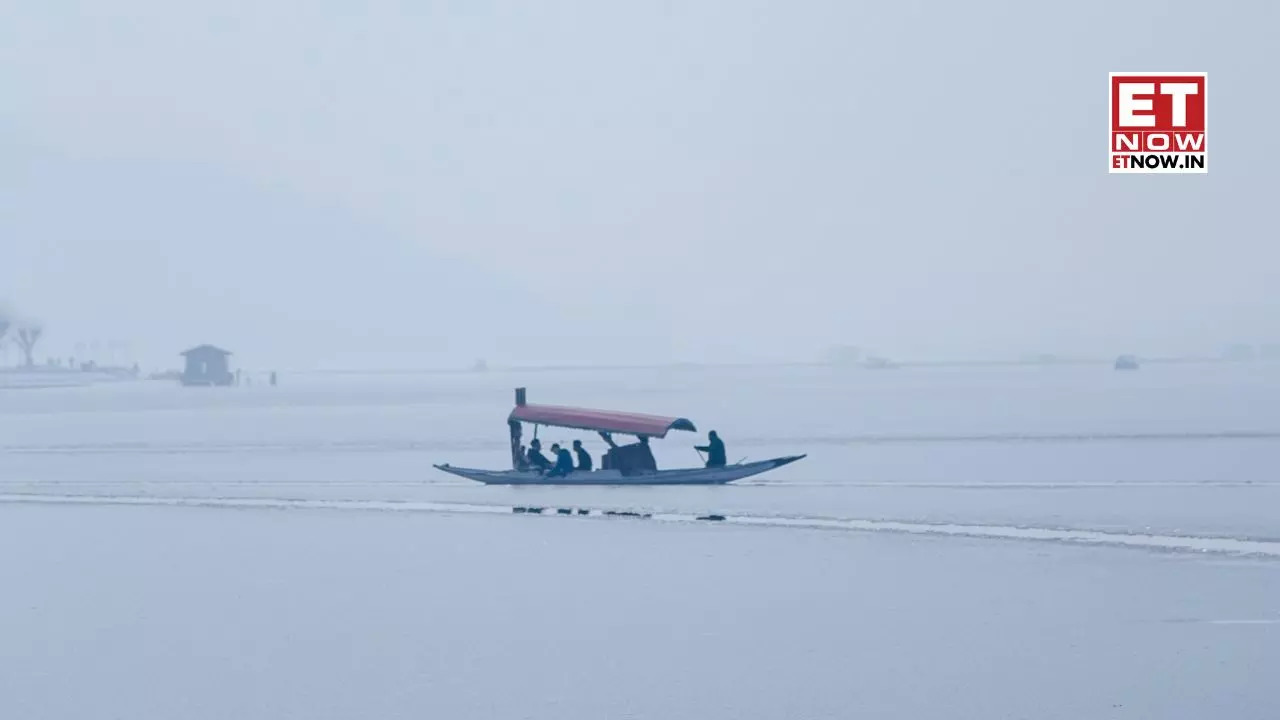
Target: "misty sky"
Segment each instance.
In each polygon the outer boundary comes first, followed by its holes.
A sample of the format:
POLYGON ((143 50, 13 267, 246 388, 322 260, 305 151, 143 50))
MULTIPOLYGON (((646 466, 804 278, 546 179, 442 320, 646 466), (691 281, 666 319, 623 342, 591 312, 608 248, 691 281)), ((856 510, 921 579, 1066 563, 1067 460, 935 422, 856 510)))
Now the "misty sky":
POLYGON ((1030 352, 1211 352, 1227 341, 1280 341, 1280 278, 1271 205, 1277 188, 1276 5, 1270 2, 793 2, 245 2, 200 6, 156 0, 73 2, 2 3, 0 30, 0 299, 49 326, 45 350, 72 355, 78 343, 124 341, 146 365, 177 364, 176 352, 200 341, 226 345, 247 366, 441 365, 486 357, 490 363, 814 359, 833 343, 850 343, 901 358, 1015 356, 1030 352), (1208 175, 1112 176, 1105 169, 1108 71, 1208 71, 1210 104, 1208 175))

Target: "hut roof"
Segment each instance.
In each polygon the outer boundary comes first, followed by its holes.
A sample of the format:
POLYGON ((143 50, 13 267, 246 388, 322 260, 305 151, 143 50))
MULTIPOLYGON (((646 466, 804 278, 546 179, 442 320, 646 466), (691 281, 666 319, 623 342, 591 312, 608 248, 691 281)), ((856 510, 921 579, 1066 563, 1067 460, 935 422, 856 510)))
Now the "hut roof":
POLYGON ((208 344, 203 344, 181 352, 181 356, 198 355, 205 355, 218 354, 228 356, 232 354, 231 352, 208 344))

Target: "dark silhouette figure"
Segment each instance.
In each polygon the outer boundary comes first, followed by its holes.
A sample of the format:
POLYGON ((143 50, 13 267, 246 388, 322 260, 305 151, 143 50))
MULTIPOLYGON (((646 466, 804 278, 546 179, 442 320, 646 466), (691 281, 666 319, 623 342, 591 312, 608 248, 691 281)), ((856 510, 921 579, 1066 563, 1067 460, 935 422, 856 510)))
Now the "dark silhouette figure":
POLYGON ((726 465, 726 460, 725 447, 723 442, 719 437, 715 430, 711 430, 708 435, 709 441, 707 446, 695 446, 696 450, 707 452, 708 456, 706 463, 706 468, 723 467, 726 465))
POLYGON ((551 449, 556 458, 555 464, 551 471, 547 473, 547 477, 566 476, 574 470, 573 459, 569 451, 558 444, 553 444, 551 449))
POLYGON ((611 434, 603 431, 599 433, 602 438, 611 448, 602 458, 602 469, 618 469, 624 476, 648 471, 657 471, 656 462, 649 445, 648 437, 640 436, 638 442, 620 446, 613 440, 611 434))
POLYGON ((530 443, 528 454, 528 462, 530 466, 540 470, 548 470, 552 465, 551 461, 541 453, 541 448, 540 441, 535 437, 530 443))
POLYGON ((573 440, 573 449, 577 456, 578 464, 576 469, 580 471, 591 471, 593 467, 591 455, 586 451, 582 444, 581 440, 573 440))
POLYGON ((653 455, 648 436, 639 436, 638 442, 628 447, 634 447, 639 470, 657 472, 656 460, 653 455))

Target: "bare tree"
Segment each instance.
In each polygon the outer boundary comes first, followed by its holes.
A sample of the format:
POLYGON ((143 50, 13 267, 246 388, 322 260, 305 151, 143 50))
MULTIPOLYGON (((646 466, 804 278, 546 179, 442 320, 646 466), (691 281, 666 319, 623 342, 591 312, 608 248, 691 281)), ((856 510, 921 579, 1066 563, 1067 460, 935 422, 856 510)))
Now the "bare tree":
POLYGON ((38 325, 31 324, 18 326, 16 341, 23 352, 25 357, 25 367, 29 368, 34 367, 33 349, 43 333, 43 328, 38 325))

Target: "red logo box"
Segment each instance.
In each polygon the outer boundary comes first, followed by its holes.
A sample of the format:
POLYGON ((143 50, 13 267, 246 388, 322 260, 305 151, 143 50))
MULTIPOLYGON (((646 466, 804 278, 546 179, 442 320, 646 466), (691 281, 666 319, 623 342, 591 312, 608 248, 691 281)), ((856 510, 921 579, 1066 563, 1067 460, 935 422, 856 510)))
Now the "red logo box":
POLYGON ((1207 72, 1132 73, 1113 72, 1109 74, 1109 173, 1207 173, 1207 72))

